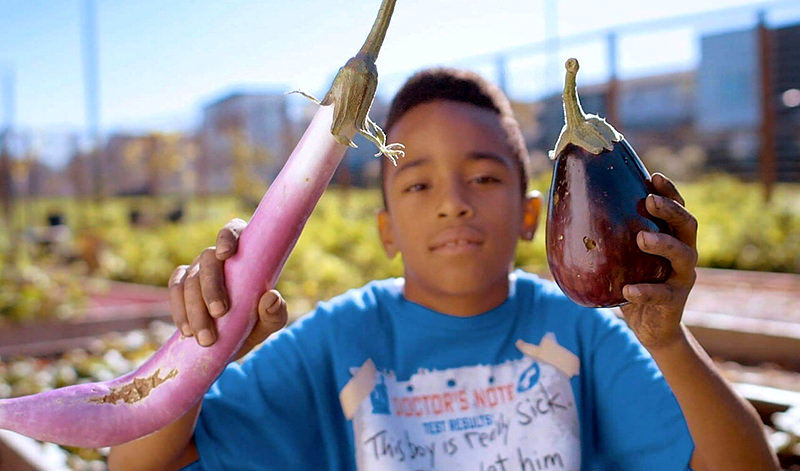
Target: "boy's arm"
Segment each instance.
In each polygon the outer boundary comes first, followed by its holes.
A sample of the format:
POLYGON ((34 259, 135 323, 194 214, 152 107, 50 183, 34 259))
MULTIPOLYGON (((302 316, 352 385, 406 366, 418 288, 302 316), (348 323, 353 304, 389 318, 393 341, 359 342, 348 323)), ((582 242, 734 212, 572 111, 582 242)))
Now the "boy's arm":
POLYGON ((692 468, 697 471, 724 469, 729 470, 778 470, 776 458, 769 448, 762 423, 752 406, 733 391, 727 381, 718 373, 709 357, 684 326, 684 334, 672 343, 650 350, 676 397, 686 418, 695 446, 695 451, 692 458, 692 468))
POLYGON ((108 465, 109 471, 177 471, 199 458, 192 437, 202 403, 198 403, 176 421, 156 432, 139 439, 112 448, 108 458, 108 465))
POLYGON ((685 416, 695 447, 691 465, 696 471, 724 469, 728 471, 741 470, 749 471, 778 469, 777 459, 769 447, 762 424, 753 407, 734 392, 730 385, 716 370, 710 358, 681 322, 686 301, 695 280, 697 220, 685 209, 683 199, 672 182, 661 174, 654 174, 652 178, 657 194, 647 197, 646 206, 651 215, 664 220, 671 226, 674 236, 664 234, 640 233, 636 240, 643 251, 665 257, 671 261, 673 273, 665 283, 629 285, 622 291, 630 303, 621 308, 626 321, 643 345, 650 352, 671 388, 685 416))

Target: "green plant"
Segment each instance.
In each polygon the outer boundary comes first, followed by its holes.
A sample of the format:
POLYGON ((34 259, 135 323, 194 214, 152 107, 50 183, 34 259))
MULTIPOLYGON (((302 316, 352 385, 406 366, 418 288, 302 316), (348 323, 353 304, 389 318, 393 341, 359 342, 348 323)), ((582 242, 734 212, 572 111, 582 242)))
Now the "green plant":
POLYGON ((699 265, 709 267, 750 270, 800 273, 800 209, 797 204, 800 187, 793 185, 782 185, 775 193, 771 202, 764 202, 760 185, 753 183, 745 183, 724 175, 713 175, 693 184, 681 186, 681 190, 687 202, 687 207, 698 219, 698 239, 699 265))

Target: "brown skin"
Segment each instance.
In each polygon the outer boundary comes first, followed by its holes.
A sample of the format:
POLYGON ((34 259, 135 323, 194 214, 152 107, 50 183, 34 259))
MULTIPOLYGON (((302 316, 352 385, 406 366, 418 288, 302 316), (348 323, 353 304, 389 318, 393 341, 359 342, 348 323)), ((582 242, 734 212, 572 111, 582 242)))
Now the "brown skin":
MULTIPOLYGON (((387 208, 379 213, 378 226, 382 243, 389 257, 402 253, 405 275, 405 298, 448 315, 472 316, 498 306, 508 296, 509 274, 517 241, 532 239, 542 201, 537 195, 526 196, 519 184, 519 167, 515 164, 496 115, 470 104, 436 101, 413 108, 400 118, 390 133, 389 140, 406 144, 406 156, 397 167, 389 167, 384 180, 387 208)), ((777 470, 777 461, 769 449, 760 421, 750 405, 739 398, 719 375, 708 358, 681 323, 684 306, 695 279, 697 222, 685 208, 676 187, 663 175, 655 174, 652 178, 657 195, 647 197, 647 211, 671 225, 674 236, 640 234, 638 242, 643 251, 666 257, 673 267, 674 274, 662 285, 628 285, 623 292, 630 302, 622 310, 632 330, 658 363, 684 412, 696 447, 692 460, 694 470, 777 470)), ((227 306, 222 263, 235 252, 242 221, 233 221, 221 231, 215 249, 206 249, 191 266, 176 268, 170 287, 175 324, 204 343, 202 330, 213 329, 212 317, 222 315, 212 307, 217 301, 227 306)), ((170 426, 145 438, 112 449, 109 459, 111 471, 126 469, 133 462, 142 465, 136 469, 178 469, 198 455, 191 439, 199 406, 170 426)), ((286 319, 286 303, 273 291, 265 294, 259 306, 259 321, 240 356, 281 327, 286 319)))
POLYGON ((686 301, 696 279, 695 269, 698 257, 696 247, 697 221, 685 208, 683 199, 672 182, 662 174, 655 173, 652 177, 652 182, 659 195, 649 195, 646 200, 646 208, 650 214, 667 222, 674 232, 674 236, 661 233, 647 232, 640 232, 637 237, 637 243, 644 252, 665 257, 671 262, 672 273, 664 283, 627 285, 623 290, 623 294, 630 303, 621 307, 624 317, 643 345, 651 351, 682 336, 681 320, 686 301))
POLYGON ((698 222, 685 207, 684 200, 673 183, 664 175, 654 174, 652 178, 657 195, 649 195, 646 201, 646 208, 652 215, 665 221, 670 225, 674 236, 658 233, 640 232, 636 241, 643 251, 668 258, 672 267, 672 275, 662 284, 639 284, 626 286, 622 292, 631 303, 621 307, 625 319, 644 347, 650 352, 673 391, 684 413, 696 448, 691 463, 694 470, 779 470, 777 458, 769 447, 761 421, 752 405, 735 393, 728 382, 717 371, 711 359, 681 321, 687 298, 696 278, 695 268, 697 261, 696 239, 698 222))
POLYGON ((519 171, 496 114, 470 104, 438 101, 415 106, 392 127, 391 140, 405 144, 405 157, 387 170, 384 179, 387 208, 379 213, 378 223, 381 240, 389 257, 401 252, 404 258, 405 298, 440 312, 458 316, 476 315, 496 307, 507 298, 509 283, 508 278, 518 239, 533 235, 541 204, 538 196, 525 196, 520 184, 519 171))
MULTIPOLYGON (((247 223, 240 219, 234 219, 227 223, 218 233, 216 246, 205 248, 190 266, 183 265, 178 267, 173 271, 169 284, 170 309, 174 323, 186 337, 195 336, 199 345, 208 346, 216 342, 216 331, 213 319, 220 317, 226 313, 229 306, 223 271, 224 261, 235 255, 238 245, 238 238, 247 223)), ((235 358, 239 359, 272 334, 285 326, 287 318, 287 310, 285 301, 275 289, 265 293, 260 299, 258 308, 259 320, 239 351, 235 358), (267 312, 277 312, 279 316, 267 316, 267 312)))

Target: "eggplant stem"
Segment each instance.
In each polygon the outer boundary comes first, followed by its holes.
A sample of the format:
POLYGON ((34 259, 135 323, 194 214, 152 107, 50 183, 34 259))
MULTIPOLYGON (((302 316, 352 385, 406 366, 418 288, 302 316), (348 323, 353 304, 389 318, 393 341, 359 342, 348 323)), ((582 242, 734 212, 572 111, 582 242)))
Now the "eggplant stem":
POLYGON ((372 57, 373 61, 376 60, 385 37, 394 8, 396 0, 383 0, 380 7, 379 11, 368 36, 361 48, 357 54, 372 57))
POLYGON ((558 139, 554 150, 549 152, 551 160, 557 158, 569 144, 579 146, 593 154, 599 154, 604 150, 612 151, 615 142, 620 142, 624 138, 613 126, 597 115, 585 113, 581 106, 577 91, 576 77, 579 69, 579 64, 576 58, 570 58, 565 62, 566 73, 564 89, 562 94, 565 122, 558 139))
POLYGON ((339 70, 329 90, 321 101, 307 93, 297 90, 289 93, 299 93, 321 106, 334 105, 334 116, 330 131, 336 140, 342 144, 354 148, 358 146, 352 141, 352 136, 357 132, 374 144, 379 149, 375 156, 385 155, 395 166, 398 158, 404 157, 404 146, 399 143, 387 144, 385 132, 368 116, 377 88, 378 74, 375 62, 387 31, 396 0, 383 0, 376 19, 367 38, 358 53, 347 61, 339 70))

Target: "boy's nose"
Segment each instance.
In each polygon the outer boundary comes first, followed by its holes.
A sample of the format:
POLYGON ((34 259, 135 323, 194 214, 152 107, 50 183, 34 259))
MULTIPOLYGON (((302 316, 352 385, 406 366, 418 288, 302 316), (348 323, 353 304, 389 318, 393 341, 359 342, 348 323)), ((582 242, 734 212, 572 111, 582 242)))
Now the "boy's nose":
POLYGON ((461 190, 456 184, 446 189, 439 206, 438 217, 442 218, 449 217, 467 217, 472 215, 474 210, 472 206, 461 190))

